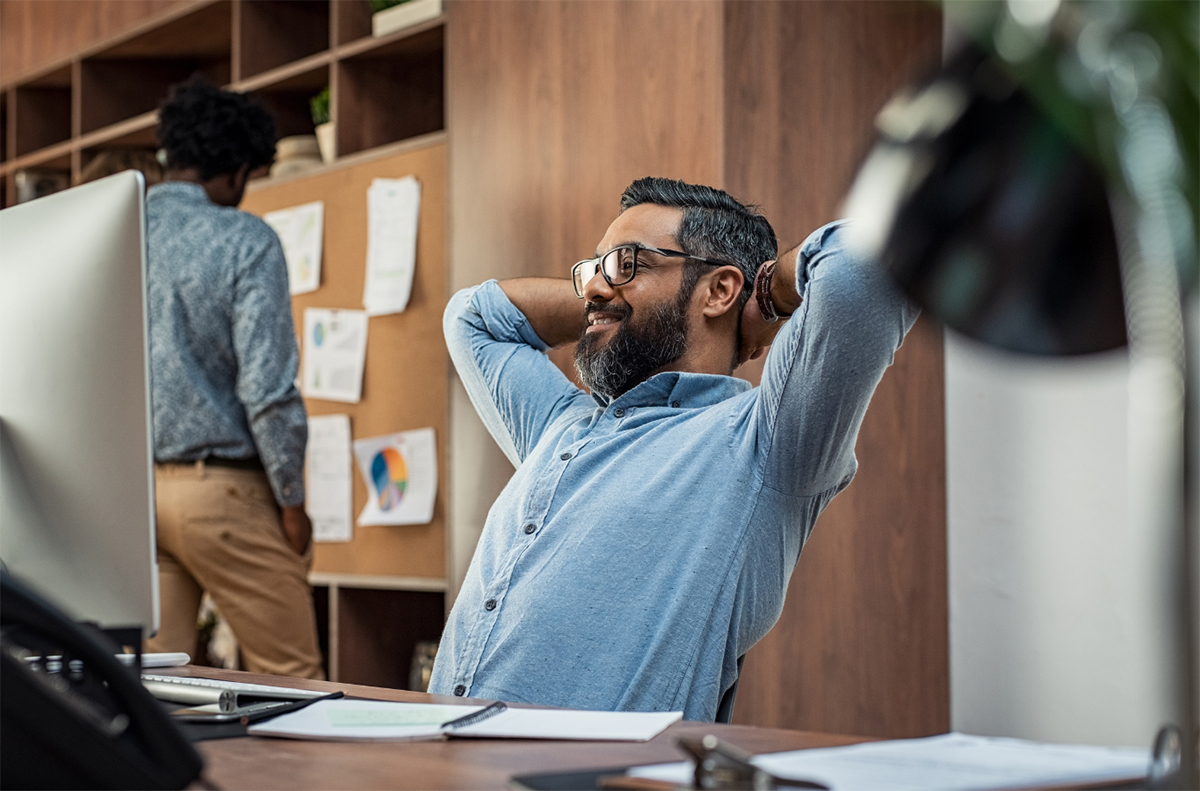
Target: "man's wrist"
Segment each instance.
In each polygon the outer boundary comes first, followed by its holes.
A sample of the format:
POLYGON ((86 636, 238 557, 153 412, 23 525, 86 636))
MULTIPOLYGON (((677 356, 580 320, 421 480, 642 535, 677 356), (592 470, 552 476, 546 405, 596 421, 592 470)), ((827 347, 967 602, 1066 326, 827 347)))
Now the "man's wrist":
POLYGON ((776 263, 771 285, 770 296, 777 313, 782 317, 789 317, 799 308, 801 300, 796 290, 796 264, 798 248, 794 248, 781 255, 776 263))

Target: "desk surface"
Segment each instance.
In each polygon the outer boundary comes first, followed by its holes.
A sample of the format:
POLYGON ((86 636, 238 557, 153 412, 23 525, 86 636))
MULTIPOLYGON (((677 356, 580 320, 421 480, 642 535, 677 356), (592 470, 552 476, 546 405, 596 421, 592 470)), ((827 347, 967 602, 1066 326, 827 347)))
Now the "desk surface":
MULTIPOLYGON (((866 740, 860 737, 681 721, 646 743, 463 739, 440 741, 380 743, 330 743, 253 737, 197 742, 197 747, 206 760, 205 778, 224 789, 504 789, 511 775, 535 772, 568 771, 682 760, 682 754, 673 746, 676 736, 712 734, 753 753, 850 744, 866 740)), ((149 672, 203 677, 331 691, 342 690, 349 696, 387 700, 450 703, 483 702, 374 687, 299 680, 207 668, 184 668, 149 672)))

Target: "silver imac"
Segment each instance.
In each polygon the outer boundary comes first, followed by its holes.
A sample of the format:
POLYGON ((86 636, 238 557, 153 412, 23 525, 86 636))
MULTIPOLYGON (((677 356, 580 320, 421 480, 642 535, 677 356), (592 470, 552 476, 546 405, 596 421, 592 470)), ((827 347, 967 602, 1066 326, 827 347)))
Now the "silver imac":
POLYGON ((145 187, 141 173, 126 172, 0 211, 0 558, 8 569, 78 620, 114 630, 141 628, 147 637, 157 630, 159 619, 147 333, 143 202, 145 187))

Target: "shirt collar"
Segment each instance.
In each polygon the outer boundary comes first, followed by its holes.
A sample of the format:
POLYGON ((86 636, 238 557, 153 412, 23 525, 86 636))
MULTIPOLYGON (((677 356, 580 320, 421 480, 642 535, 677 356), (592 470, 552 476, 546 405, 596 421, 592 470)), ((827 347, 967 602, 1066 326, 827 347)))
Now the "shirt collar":
POLYGON ((660 406, 674 406, 684 408, 696 408, 710 406, 747 391, 753 386, 747 381, 733 376, 684 372, 665 372, 653 376, 614 400, 597 393, 592 393, 593 399, 603 408, 614 405, 629 407, 660 406))
POLYGON ((179 181, 167 181, 152 186, 147 192, 147 198, 153 197, 164 197, 168 196, 187 201, 209 203, 207 194, 202 186, 193 182, 179 181))

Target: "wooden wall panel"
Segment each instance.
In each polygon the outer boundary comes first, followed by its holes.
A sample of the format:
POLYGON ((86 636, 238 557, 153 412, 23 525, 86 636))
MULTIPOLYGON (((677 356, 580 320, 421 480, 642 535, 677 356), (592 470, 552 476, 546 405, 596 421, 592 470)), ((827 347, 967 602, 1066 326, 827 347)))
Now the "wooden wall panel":
MULTIPOLYGON (((911 333, 872 400, 856 448, 861 467, 855 481, 822 515, 794 573, 783 617, 768 637, 748 654, 739 690, 734 720, 746 724, 893 737, 940 733, 949 728, 942 341, 940 330, 923 323, 911 333)), ((725 7, 726 188, 744 200, 760 204, 775 227, 783 249, 840 214, 840 205, 859 163, 873 140, 873 117, 896 89, 940 62, 941 22, 937 8, 917 2, 763 2, 730 2, 725 7)), ((757 382, 759 370, 749 365, 738 373, 757 382)))
MULTIPOLYGON (((354 527, 354 539, 347 543, 317 543, 313 568, 315 572, 443 578, 445 574, 446 390, 449 362, 441 331, 441 317, 447 298, 445 256, 446 146, 439 141, 371 161, 324 169, 315 174, 262 185, 249 191, 241 208, 256 214, 319 200, 325 202, 324 247, 320 289, 293 297, 294 322, 301 332, 304 307, 362 309, 367 239, 367 191, 372 179, 414 176, 421 182, 421 211, 412 297, 405 312, 370 318, 362 397, 358 405, 306 398, 309 415, 349 413, 355 439, 432 426, 436 432, 439 462, 439 486, 432 523, 426 525, 354 527)), ((366 488, 355 466, 353 513, 356 519, 366 502, 366 488)))
POLYGON ((0 4, 0 82, 6 83, 73 55, 86 48, 122 33, 177 5, 189 3, 194 0, 3 0, 0 4))
POLYGON ((721 181, 721 5, 713 0, 680 3, 600 0, 582 3, 569 0, 448 0, 447 89, 450 145, 452 289, 473 284, 488 278, 536 275, 566 277, 573 262, 590 254, 617 212, 620 193, 635 178, 653 174, 712 184, 721 181))

